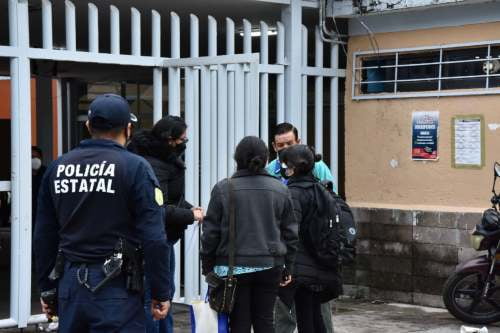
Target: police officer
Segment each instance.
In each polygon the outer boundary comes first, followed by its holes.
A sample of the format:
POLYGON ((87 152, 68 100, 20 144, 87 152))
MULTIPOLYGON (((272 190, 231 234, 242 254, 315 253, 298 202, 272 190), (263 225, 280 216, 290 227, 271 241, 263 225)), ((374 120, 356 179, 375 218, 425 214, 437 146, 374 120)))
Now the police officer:
POLYGON ((130 134, 132 115, 127 101, 118 95, 106 94, 97 97, 91 104, 86 125, 93 138, 81 142, 79 146, 53 162, 46 172, 40 190, 34 242, 39 287, 42 293, 41 302, 43 311, 51 318, 58 312, 59 320, 59 332, 140 332, 145 330, 145 319, 141 293, 136 289, 130 288, 129 277, 124 271, 126 259, 124 244, 137 248, 142 247, 145 272, 151 283, 152 299, 151 311, 155 319, 164 319, 170 306, 169 254, 163 222, 163 197, 150 165, 142 158, 127 151, 124 147, 130 134), (58 307, 53 297, 57 289, 58 307))

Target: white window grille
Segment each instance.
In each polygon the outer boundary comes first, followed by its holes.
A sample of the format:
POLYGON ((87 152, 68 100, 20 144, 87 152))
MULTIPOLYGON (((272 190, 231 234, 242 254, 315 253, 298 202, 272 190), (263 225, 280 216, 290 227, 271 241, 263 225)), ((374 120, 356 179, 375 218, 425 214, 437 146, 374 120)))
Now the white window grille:
POLYGON ((500 41, 488 41, 488 42, 461 44, 419 48, 359 52, 353 53, 352 84, 352 96, 353 100, 372 99, 399 98, 468 95, 500 94, 500 41))

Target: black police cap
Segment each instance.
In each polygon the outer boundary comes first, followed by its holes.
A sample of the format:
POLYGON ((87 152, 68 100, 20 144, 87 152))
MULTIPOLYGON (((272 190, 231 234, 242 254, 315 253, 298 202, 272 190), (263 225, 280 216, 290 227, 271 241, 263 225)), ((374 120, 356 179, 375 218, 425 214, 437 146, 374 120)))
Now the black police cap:
POLYGON ((96 97, 90 105, 88 113, 88 117, 91 127, 105 130, 108 129, 126 127, 129 123, 138 121, 137 120, 136 116, 130 112, 130 108, 128 102, 121 96, 114 94, 104 94, 96 97))

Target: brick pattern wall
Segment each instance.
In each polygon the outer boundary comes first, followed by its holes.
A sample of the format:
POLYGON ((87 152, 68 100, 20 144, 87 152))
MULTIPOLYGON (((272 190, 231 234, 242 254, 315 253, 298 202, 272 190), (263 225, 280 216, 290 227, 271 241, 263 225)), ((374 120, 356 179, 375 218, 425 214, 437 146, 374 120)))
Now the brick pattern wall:
POLYGON ((435 212, 382 209, 352 208, 359 228, 356 266, 344 268, 344 280, 346 293, 354 296, 442 307, 441 293, 443 285, 458 263, 478 255, 470 246, 469 241, 471 231, 480 220, 481 214, 473 213, 435 212))

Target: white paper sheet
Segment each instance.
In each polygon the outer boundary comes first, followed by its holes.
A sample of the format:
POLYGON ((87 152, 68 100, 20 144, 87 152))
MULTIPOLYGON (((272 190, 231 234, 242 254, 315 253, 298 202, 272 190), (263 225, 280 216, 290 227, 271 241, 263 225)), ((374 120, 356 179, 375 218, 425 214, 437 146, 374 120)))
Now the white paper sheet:
POLYGON ((455 119, 455 164, 464 165, 475 165, 482 166, 481 121, 478 117, 477 119, 455 119))

